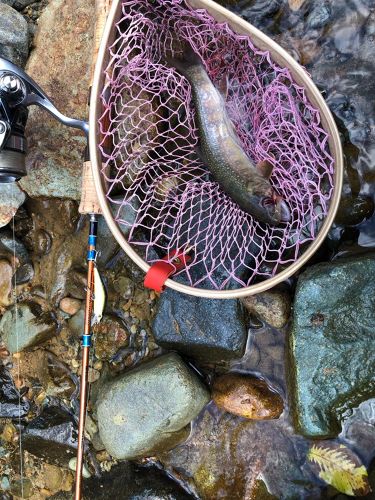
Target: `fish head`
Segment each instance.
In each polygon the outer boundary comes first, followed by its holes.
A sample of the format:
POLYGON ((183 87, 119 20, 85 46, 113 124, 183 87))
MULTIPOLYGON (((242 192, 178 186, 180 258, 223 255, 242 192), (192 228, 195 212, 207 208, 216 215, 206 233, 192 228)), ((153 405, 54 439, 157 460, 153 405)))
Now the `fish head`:
POLYGON ((290 222, 291 218, 291 213, 288 205, 283 198, 275 193, 271 186, 268 183, 258 187, 254 192, 254 188, 253 184, 248 190, 249 194, 249 200, 252 207, 252 212, 255 217, 264 222, 273 226, 290 222))

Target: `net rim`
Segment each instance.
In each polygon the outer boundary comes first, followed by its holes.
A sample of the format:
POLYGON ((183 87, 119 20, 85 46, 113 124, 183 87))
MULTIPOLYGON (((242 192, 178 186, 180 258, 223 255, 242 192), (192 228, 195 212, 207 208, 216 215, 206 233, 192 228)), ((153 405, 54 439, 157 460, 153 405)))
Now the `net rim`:
MULTIPOLYGON (((326 218, 315 239, 298 259, 284 270, 262 282, 234 290, 209 290, 185 285, 171 279, 166 280, 166 286, 180 292, 199 297, 222 299, 238 298, 259 293, 269 289, 287 279, 305 264, 317 250, 327 235, 335 217, 340 202, 343 180, 343 155, 339 133, 331 113, 319 90, 313 82, 305 69, 301 66, 279 45, 266 35, 249 23, 211 0, 186 0, 186 3, 196 10, 201 9, 205 10, 218 22, 227 24, 235 33, 249 36, 256 47, 269 51, 272 59, 281 66, 289 69, 294 80, 305 89, 306 94, 310 101, 320 112, 322 126, 329 136, 329 146, 330 152, 334 159, 334 187, 329 209, 326 218)), ((100 91, 104 74, 108 43, 115 29, 115 22, 118 10, 121 6, 122 0, 113 0, 100 46, 94 73, 90 102, 89 131, 89 148, 95 186, 103 215, 111 232, 125 253, 146 273, 151 267, 146 261, 141 258, 126 240, 113 217, 104 189, 101 176, 101 155, 98 145, 100 134, 98 126, 101 107, 100 98, 100 91)))

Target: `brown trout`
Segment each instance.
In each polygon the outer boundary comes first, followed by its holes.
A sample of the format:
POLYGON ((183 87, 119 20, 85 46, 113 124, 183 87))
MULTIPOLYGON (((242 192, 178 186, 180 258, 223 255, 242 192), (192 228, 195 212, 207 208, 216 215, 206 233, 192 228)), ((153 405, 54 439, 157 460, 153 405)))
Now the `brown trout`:
POLYGON ((225 101, 221 94, 211 81, 198 55, 189 50, 184 54, 184 60, 168 59, 168 63, 176 68, 190 82, 196 113, 197 123, 200 135, 200 148, 203 160, 215 179, 229 196, 246 212, 259 221, 267 224, 276 225, 290 220, 290 212, 284 200, 275 193, 268 179, 272 172, 272 165, 267 162, 262 162, 256 166, 245 153, 241 145, 233 124, 228 116, 225 105, 225 101))

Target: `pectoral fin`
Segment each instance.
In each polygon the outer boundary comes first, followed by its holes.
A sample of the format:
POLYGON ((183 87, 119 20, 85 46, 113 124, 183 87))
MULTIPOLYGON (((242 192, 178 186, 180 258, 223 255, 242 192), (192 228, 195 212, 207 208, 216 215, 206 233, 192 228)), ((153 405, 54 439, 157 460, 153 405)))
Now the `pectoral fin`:
POLYGON ((260 161, 257 165, 257 168, 260 174, 261 175, 265 178, 268 179, 270 178, 274 167, 268 160, 262 160, 264 161, 260 161))

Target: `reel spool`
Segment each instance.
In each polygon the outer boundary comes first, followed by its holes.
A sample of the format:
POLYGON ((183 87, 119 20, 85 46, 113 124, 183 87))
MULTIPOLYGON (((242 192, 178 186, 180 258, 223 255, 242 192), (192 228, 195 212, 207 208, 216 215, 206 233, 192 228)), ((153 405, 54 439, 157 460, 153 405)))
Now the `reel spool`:
POLYGON ((185 255, 192 250, 191 258, 184 267, 164 284, 177 291, 209 298, 234 298, 262 292, 288 278, 309 260, 325 238, 336 214, 342 189, 343 161, 339 133, 326 103, 305 70, 282 48, 253 26, 210 0, 162 0, 133 2, 129 0, 115 0, 112 5, 98 55, 90 103, 90 152, 95 184, 103 214, 112 233, 129 257, 147 274, 151 265, 165 261, 173 266, 176 253, 185 255), (190 103, 191 95, 189 84, 178 72, 164 64, 166 52, 172 50, 176 38, 189 43, 201 56, 212 81, 227 70, 233 91, 226 103, 244 148, 249 157, 273 154, 276 166, 271 183, 290 205, 293 220, 283 228, 271 228, 263 225, 240 210, 210 177, 205 166, 193 155, 198 136, 190 103), (170 182, 177 180, 169 198, 160 204, 160 183, 166 176, 170 182), (155 124, 156 114, 162 125, 155 124))

